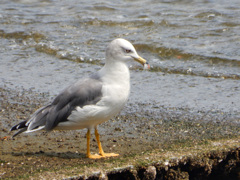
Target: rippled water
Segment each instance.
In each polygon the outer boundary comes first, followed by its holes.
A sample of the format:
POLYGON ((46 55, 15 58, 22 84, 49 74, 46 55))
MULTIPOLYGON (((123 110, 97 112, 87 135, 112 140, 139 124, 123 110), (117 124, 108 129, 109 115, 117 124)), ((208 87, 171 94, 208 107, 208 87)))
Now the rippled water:
POLYGON ((34 88, 38 91, 56 94, 70 83, 81 77, 101 68, 104 58, 105 48, 108 43, 115 38, 120 37, 127 39, 133 43, 141 56, 149 60, 152 67, 150 72, 142 71, 140 66, 133 63, 128 64, 132 67, 132 90, 130 103, 138 102, 151 103, 157 106, 186 107, 197 109, 218 109, 236 114, 239 119, 240 94, 240 0, 234 0, 229 1, 221 0, 168 0, 112 1, 84 1, 72 0, 68 1, 46 0, 0 0, 0 50, 1 56, 0 61, 1 85, 12 88, 21 87, 26 89, 34 88))

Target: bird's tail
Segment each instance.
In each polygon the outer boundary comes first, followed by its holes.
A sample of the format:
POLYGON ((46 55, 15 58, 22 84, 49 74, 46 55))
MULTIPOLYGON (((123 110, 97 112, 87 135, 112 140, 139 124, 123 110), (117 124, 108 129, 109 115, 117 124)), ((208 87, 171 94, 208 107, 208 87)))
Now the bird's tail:
POLYGON ((12 137, 14 137, 23 132, 26 131, 28 126, 26 126, 26 124, 27 120, 23 121, 18 124, 14 126, 10 129, 10 132, 15 130, 19 130, 19 131, 15 133, 12 137))
POLYGON ((37 131, 42 129, 45 128, 46 119, 47 113, 48 115, 50 105, 49 105, 47 106, 46 106, 37 110, 32 116, 29 120, 27 120, 23 121, 18 124, 14 126, 10 129, 10 132, 15 130, 19 130, 19 131, 15 133, 12 137, 14 137, 23 132, 27 132, 25 133, 37 131))

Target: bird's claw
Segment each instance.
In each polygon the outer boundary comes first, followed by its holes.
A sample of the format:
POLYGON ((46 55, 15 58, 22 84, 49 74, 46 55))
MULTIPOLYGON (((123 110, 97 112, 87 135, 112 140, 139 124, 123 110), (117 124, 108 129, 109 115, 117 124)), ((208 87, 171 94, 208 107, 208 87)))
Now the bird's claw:
POLYGON ((106 153, 102 154, 98 155, 100 154, 91 155, 93 154, 87 155, 88 158, 93 159, 98 159, 103 158, 114 157, 119 156, 119 154, 111 153, 106 153))

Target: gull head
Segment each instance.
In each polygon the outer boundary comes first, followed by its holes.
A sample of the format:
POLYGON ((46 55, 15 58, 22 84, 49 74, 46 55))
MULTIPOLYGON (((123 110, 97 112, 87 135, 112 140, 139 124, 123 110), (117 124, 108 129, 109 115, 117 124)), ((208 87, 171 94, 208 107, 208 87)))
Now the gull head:
POLYGON ((106 61, 110 61, 112 62, 117 61, 121 61, 126 62, 132 60, 134 60, 140 63, 144 66, 146 63, 147 65, 147 61, 138 55, 133 45, 128 41, 124 39, 119 38, 114 40, 108 45, 106 52, 106 61))

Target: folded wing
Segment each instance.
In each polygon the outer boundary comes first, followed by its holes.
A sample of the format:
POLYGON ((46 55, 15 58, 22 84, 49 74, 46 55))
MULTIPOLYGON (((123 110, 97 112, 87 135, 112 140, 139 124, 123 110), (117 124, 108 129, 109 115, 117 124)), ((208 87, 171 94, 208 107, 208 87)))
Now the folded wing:
POLYGON ((83 80, 79 81, 72 85, 67 88, 54 99, 52 103, 46 106, 39 109, 33 114, 29 120, 23 121, 16 125, 11 128, 10 131, 19 130, 18 132, 13 135, 13 137, 25 131, 30 132, 42 129, 49 131, 53 129, 61 122, 68 121, 68 117, 77 106, 82 107, 95 104, 101 100, 102 94, 102 81, 97 78, 88 78, 83 80))

